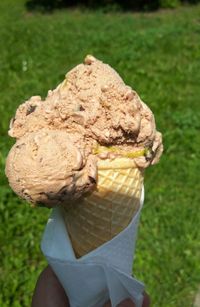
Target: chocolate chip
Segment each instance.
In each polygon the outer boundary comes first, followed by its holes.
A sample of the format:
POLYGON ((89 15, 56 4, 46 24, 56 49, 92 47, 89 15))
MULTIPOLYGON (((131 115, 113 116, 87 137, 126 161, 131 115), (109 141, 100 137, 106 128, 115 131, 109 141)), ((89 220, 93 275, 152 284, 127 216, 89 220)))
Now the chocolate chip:
POLYGON ((85 109, 81 104, 80 107, 80 111, 84 111, 85 109))
POLYGON ((19 149, 25 145, 25 143, 21 143, 23 144, 16 145, 16 149, 17 148, 19 149))
POLYGON ((88 176, 90 181, 92 184, 96 184, 96 179, 90 176, 88 176))
POLYGON ((29 105, 26 113, 26 116, 30 114, 35 111, 35 110, 37 106, 29 105))

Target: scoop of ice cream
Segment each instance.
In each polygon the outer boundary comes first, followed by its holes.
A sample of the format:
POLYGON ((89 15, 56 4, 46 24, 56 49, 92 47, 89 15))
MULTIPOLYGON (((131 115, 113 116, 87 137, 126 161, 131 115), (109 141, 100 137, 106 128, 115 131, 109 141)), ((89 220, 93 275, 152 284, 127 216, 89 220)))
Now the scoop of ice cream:
POLYGON ((83 64, 77 66, 67 73, 64 81, 53 90, 48 92, 46 99, 42 100, 40 96, 34 96, 19 106, 14 117, 10 123, 9 136, 17 138, 17 142, 11 150, 7 159, 6 172, 11 186, 17 194, 33 202, 42 202, 50 205, 70 199, 79 197, 92 188, 96 179, 97 159, 111 159, 123 155, 132 158, 141 169, 158 162, 163 150, 162 135, 156 129, 154 115, 147 105, 142 101, 136 92, 126 85, 115 70, 92 56, 87 56, 83 64))
MULTIPOLYGON (((153 144, 158 142, 158 136, 155 124, 154 115, 144 102, 142 102, 137 93, 124 83, 116 71, 109 66, 91 56, 86 56, 85 63, 77 66, 68 73, 64 81, 54 90, 48 92, 48 95, 43 102, 39 96, 34 96, 18 108, 14 119, 12 119, 9 134, 10 136, 18 138, 27 133, 40 130, 41 128, 56 129, 61 129, 71 132, 75 131, 81 135, 85 135, 90 139, 96 140, 100 145, 122 145, 131 144, 131 151, 143 148, 152 148, 156 146, 153 144)), ((161 149, 156 151, 151 150, 151 158, 149 156, 145 163, 145 167, 159 160, 162 147, 162 140, 159 136, 160 143, 156 145, 161 149)))
POLYGON ((35 203, 41 203, 50 206, 59 205, 60 203, 64 204, 68 201, 79 197, 93 187, 96 181, 96 168, 95 157, 91 156, 85 157, 84 151, 73 144, 73 139, 67 132, 56 130, 42 130, 37 132, 29 133, 19 139, 15 144, 10 151, 6 161, 6 174, 9 179, 10 187, 20 196, 30 202, 35 203))

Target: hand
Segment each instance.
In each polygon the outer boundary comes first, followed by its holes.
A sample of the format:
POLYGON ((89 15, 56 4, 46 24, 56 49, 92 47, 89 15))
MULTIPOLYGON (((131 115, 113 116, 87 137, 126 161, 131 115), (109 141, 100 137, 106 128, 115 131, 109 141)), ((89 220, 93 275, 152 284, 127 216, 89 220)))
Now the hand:
MULTIPOLYGON (((50 267, 51 266, 47 266, 40 275, 36 284, 32 300, 32 307, 66 307, 70 307, 68 298, 67 297, 64 290, 55 274, 50 267)), ((117 307, 135 307, 135 304, 129 299, 124 300, 124 301, 117 305, 117 307)), ((142 307, 149 307, 150 305, 150 301, 148 296, 145 292, 144 297, 144 299, 142 307)), ((109 300, 103 307, 111 307, 111 304, 109 300)))
POLYGON ((64 307, 70 307, 69 302, 64 290, 55 274, 51 268, 50 266, 47 266, 40 275, 36 284, 32 300, 32 307, 64 307))

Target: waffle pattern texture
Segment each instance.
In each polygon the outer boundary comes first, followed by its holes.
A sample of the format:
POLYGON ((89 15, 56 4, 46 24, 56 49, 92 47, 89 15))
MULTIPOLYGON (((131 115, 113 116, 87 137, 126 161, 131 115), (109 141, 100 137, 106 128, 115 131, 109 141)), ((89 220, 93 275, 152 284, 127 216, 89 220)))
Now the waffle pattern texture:
POLYGON ((110 240, 127 227, 138 210, 140 205, 140 201, 143 183, 143 172, 134 164, 133 160, 126 158, 119 159, 115 159, 114 163, 107 161, 101 161, 98 166, 98 181, 97 188, 89 195, 63 209, 63 216, 71 241, 75 253, 78 258, 90 252, 110 240))

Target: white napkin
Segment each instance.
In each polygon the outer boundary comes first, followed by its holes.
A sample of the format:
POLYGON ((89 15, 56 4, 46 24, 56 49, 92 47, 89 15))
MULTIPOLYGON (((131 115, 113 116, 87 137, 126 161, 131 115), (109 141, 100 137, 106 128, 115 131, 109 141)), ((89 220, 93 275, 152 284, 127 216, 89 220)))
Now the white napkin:
POLYGON ((144 285, 131 276, 134 252, 140 213, 144 199, 144 190, 143 188, 140 205, 140 208, 130 224, 124 230, 111 240, 84 256, 78 259, 75 257, 67 231, 59 208, 54 208, 45 228, 41 245, 42 250, 48 262, 54 271, 66 292, 70 302, 70 307, 102 307, 105 302, 110 299, 112 307, 116 307, 121 301, 127 298, 132 299, 137 307, 142 307, 144 285))

